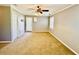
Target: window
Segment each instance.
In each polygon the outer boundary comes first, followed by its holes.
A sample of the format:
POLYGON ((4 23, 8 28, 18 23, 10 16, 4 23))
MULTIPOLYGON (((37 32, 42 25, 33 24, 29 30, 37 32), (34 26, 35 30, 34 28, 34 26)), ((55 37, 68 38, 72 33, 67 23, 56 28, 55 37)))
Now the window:
POLYGON ((34 22, 37 22, 37 17, 34 17, 34 22))
POLYGON ((54 16, 50 17, 50 30, 53 30, 54 26, 54 16))

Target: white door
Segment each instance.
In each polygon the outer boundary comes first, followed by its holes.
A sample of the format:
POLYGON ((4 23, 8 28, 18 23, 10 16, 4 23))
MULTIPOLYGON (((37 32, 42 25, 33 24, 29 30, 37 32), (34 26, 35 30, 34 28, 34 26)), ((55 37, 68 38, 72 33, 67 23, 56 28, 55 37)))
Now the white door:
POLYGON ((26 31, 32 31, 32 17, 26 17, 26 31))
POLYGON ((24 17, 22 16, 18 16, 18 37, 19 37, 24 34, 24 17))

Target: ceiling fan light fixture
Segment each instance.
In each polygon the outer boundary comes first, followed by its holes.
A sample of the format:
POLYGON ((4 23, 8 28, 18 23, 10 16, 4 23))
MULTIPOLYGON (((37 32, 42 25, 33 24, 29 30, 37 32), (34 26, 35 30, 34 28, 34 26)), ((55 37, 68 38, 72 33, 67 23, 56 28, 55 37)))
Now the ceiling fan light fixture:
POLYGON ((41 16, 44 15, 38 12, 36 12, 35 15, 37 16, 41 16))

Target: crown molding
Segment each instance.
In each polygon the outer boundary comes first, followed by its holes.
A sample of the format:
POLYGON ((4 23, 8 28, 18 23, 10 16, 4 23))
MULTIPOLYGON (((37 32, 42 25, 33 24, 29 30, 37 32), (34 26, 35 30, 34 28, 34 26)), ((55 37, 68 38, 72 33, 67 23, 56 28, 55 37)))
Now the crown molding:
POLYGON ((54 15, 67 9, 71 7, 75 6, 75 4, 71 4, 73 5, 70 5, 66 7, 55 12, 52 14, 54 15))
MULTIPOLYGON (((61 9, 52 13, 53 14, 48 16, 53 16, 54 15, 67 9, 71 7, 75 6, 75 4, 72 4, 68 6, 63 8, 64 9, 61 9)), ((13 5, 11 5, 11 9, 12 8, 24 15, 25 15, 27 14, 25 14, 20 10, 13 5)), ((34 15, 27 15, 29 16, 36 16, 34 15)))
POLYGON ((23 12, 13 5, 10 5, 12 11, 12 9, 13 9, 20 13, 20 14, 25 15, 23 12))

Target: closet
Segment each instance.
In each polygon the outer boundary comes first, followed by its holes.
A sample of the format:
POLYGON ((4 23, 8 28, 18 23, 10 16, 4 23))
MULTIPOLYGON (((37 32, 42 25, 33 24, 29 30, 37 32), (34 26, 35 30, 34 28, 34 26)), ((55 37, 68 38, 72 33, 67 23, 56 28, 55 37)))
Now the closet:
POLYGON ((10 6, 0 6, 0 42, 8 42, 13 41, 19 37, 21 37, 24 33, 25 30, 24 29, 25 25, 24 27, 25 22, 23 21, 25 21, 25 17, 22 13, 18 12, 18 10, 13 8, 10 6))
POLYGON ((11 12, 12 17, 11 22, 12 27, 11 25, 11 30, 12 34, 11 32, 12 36, 12 40, 18 39, 17 38, 22 36, 23 35, 25 30, 24 29, 25 26, 24 25, 25 21, 24 23, 25 19, 24 21, 24 15, 23 15, 17 11, 13 9, 11 10, 12 14, 11 12))

